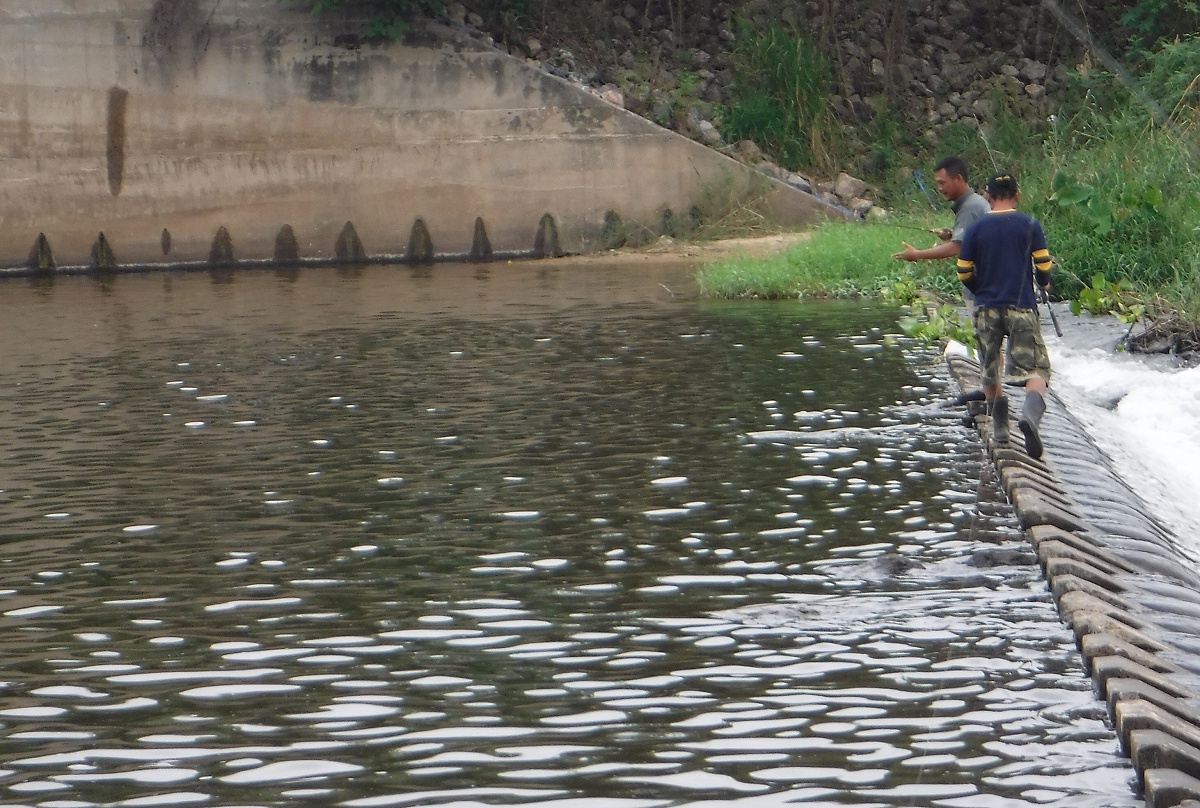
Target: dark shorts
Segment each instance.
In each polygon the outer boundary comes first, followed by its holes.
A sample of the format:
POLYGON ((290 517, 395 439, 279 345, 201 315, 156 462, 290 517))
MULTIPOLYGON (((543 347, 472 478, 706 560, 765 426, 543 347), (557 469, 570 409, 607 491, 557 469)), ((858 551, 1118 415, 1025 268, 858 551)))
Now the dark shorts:
POLYGON ((1036 376, 1049 383, 1051 372, 1047 349, 1041 335, 1041 325, 1036 311, 1012 308, 980 307, 975 310, 974 324, 982 368, 981 381, 984 386, 999 383, 1003 357, 1003 340, 1006 335, 1009 340, 1009 368, 1004 380, 1022 383, 1036 376))

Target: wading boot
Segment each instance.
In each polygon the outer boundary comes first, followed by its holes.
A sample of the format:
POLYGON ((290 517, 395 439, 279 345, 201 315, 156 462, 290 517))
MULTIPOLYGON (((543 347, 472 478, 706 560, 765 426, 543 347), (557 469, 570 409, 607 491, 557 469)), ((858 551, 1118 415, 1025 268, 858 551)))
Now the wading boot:
POLYGON ((1043 452, 1043 444, 1040 438, 1039 430, 1040 422, 1045 411, 1045 404, 1043 396, 1037 392, 1027 392, 1023 407, 1022 415, 1017 424, 1025 439, 1026 450, 1030 457, 1037 459, 1041 457, 1043 452))
POLYGON ((991 404, 991 414, 993 425, 993 435, 995 443, 1000 446, 1008 445, 1010 436, 1008 419, 1009 405, 1007 397, 997 397, 991 404))
POLYGON ((962 416, 961 423, 968 428, 974 428, 976 425, 976 417, 986 414, 986 403, 981 399, 979 400, 971 400, 966 403, 966 415, 962 416))

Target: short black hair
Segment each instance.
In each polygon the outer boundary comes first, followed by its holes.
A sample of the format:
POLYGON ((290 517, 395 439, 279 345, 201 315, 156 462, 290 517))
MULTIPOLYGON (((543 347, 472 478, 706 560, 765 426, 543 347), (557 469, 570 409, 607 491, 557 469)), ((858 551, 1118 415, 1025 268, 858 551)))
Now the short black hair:
POLYGON ((969 174, 967 164, 963 158, 957 155, 952 155, 944 158, 935 165, 934 170, 944 170, 951 176, 957 176, 963 178, 964 181, 969 181, 969 174))
POLYGON ((991 198, 998 199, 1009 199, 1015 197, 1018 192, 1018 186, 1015 176, 1010 173, 998 173, 989 178, 986 185, 986 191, 991 198))

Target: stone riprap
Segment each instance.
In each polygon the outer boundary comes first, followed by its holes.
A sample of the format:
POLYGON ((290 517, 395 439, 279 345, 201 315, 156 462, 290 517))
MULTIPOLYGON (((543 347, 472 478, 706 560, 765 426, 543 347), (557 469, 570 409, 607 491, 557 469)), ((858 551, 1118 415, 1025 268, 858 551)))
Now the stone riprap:
MULTIPOLYGON (((974 419, 1020 522, 1036 551, 1062 616, 1074 632, 1087 669, 1108 706, 1121 747, 1132 761, 1150 808, 1200 807, 1200 768, 1200 576, 1185 559, 1171 534, 1141 505, 1137 496, 1113 471, 1080 422, 1069 413, 1051 389, 1041 432, 1046 451, 1039 461, 1026 455, 1021 434, 1012 423, 1010 443, 1002 447, 993 442, 991 418, 983 414, 974 419)), ((979 364, 960 356, 948 357, 949 370, 963 391, 979 389, 979 364)), ((1020 413, 1023 392, 1012 389, 1012 413, 1020 413)))

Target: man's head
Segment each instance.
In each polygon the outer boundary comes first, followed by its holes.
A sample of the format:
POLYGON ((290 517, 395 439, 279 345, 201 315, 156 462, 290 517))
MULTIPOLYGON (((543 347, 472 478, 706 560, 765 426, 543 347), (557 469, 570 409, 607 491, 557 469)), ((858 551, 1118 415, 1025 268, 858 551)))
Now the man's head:
POLYGON ((953 202, 969 189, 968 170, 966 163, 961 157, 955 155, 944 158, 935 165, 934 177, 936 185, 940 193, 949 201, 953 202))
POLYGON ((989 178, 986 185, 987 196, 992 200, 1015 200, 1019 192, 1016 178, 1010 173, 998 173, 989 178))

